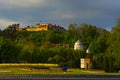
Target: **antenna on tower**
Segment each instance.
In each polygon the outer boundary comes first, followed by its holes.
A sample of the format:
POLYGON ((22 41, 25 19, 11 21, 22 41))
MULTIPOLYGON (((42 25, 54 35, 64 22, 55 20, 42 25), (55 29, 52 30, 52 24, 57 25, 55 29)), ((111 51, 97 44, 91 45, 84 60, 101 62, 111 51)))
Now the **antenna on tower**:
POLYGON ((39 21, 42 22, 42 20, 39 21))
POLYGON ((41 25, 42 21, 42 20, 39 21, 41 25))

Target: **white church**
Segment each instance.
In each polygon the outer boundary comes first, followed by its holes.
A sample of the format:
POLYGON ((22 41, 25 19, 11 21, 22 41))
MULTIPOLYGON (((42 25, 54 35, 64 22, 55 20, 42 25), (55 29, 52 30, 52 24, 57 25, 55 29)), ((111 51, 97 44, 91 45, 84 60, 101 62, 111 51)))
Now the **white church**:
POLYGON ((77 40, 74 45, 74 50, 83 50, 83 45, 81 41, 79 40, 77 40))
MULTIPOLYGON (((75 42, 74 46, 74 50, 83 50, 83 44, 79 39, 75 42)), ((90 49, 88 48, 86 51, 86 53, 90 53, 90 49)))

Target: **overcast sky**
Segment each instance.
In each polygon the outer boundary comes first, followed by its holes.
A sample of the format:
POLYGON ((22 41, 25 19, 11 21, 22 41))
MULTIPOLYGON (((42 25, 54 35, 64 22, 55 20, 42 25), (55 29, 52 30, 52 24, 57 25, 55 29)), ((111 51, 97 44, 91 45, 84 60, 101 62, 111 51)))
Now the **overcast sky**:
POLYGON ((98 27, 102 27, 106 29, 111 29, 111 27, 115 26, 116 19, 120 17, 120 0, 0 0, 0 28, 3 29, 7 26, 14 23, 20 23, 22 28, 28 25, 32 26, 41 21, 42 19, 42 23, 50 23, 59 25, 64 27, 67 28, 70 23, 80 24, 85 23, 98 26, 98 27))

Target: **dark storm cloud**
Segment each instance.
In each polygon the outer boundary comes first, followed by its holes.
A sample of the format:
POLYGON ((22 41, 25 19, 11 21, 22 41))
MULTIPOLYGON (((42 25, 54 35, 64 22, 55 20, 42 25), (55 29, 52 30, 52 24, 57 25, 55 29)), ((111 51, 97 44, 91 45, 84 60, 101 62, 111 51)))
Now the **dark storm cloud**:
POLYGON ((108 29, 114 26, 115 24, 115 19, 120 17, 120 9, 119 11, 120 4, 120 0, 0 0, 0 6, 1 4, 0 11, 0 25, 4 25, 5 26, 11 23, 15 23, 18 22, 24 25, 33 25, 41 20, 44 22, 42 23, 51 23, 65 26, 66 27, 71 23, 75 23, 79 24, 86 23, 94 25, 103 27, 108 29))

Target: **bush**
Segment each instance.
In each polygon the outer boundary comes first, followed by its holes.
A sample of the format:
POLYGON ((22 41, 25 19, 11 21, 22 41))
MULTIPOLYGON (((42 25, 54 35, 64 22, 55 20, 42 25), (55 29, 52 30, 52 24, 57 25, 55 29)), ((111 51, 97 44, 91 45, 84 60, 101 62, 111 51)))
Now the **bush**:
POLYGON ((119 72, 119 67, 118 69, 117 64, 116 66, 114 62, 115 60, 112 56, 106 55, 108 56, 104 56, 104 61, 103 66, 104 64, 104 68, 103 68, 105 72, 109 72, 110 73, 115 72, 119 72))

